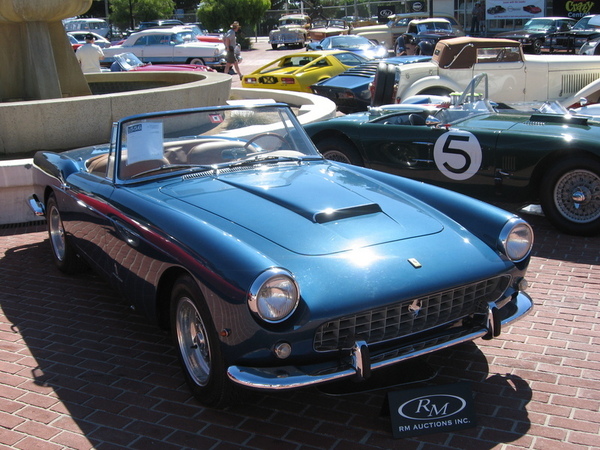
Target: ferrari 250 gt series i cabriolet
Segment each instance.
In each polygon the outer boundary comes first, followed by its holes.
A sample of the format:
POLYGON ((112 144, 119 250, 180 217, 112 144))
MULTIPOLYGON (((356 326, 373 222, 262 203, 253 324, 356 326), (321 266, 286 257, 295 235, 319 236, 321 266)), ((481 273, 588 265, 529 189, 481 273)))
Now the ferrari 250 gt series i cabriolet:
POLYGON ((462 342, 498 336, 503 328, 531 311, 532 301, 524 291, 533 238, 531 226, 513 214, 456 193, 389 174, 330 161, 320 155, 288 106, 277 104, 247 106, 240 105, 143 114, 116 121, 109 144, 59 153, 40 152, 35 155, 35 191, 28 204, 46 217, 53 260, 65 273, 80 269, 85 262, 102 274, 130 300, 135 308, 171 331, 190 391, 205 405, 220 406, 236 400, 241 387, 260 389, 290 389, 345 379, 362 380, 381 368, 462 342))

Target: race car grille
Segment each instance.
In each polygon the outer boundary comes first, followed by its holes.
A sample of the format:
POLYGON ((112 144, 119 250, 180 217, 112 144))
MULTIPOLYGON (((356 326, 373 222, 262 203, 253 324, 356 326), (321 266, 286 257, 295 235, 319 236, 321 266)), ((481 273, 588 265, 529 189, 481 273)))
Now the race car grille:
POLYGON ((277 82, 278 81, 276 77, 272 76, 262 76, 264 77, 259 77, 258 81, 262 84, 276 84, 277 82))
POLYGON ((374 344, 408 336, 412 334, 425 331, 442 325, 449 324, 476 313, 483 314, 487 312, 487 304, 500 298, 510 282, 510 276, 501 276, 418 298, 344 317, 327 322, 319 327, 315 334, 314 343, 314 351, 328 351, 351 348, 355 340, 362 340, 370 344, 374 344))

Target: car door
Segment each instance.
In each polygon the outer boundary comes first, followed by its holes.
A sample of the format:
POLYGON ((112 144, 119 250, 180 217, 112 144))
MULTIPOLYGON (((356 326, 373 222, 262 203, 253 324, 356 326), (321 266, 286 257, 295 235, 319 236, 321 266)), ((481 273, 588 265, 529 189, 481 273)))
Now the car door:
POLYGON ((109 200, 114 190, 113 182, 102 175, 83 171, 71 174, 67 179, 67 187, 64 195, 59 198, 61 214, 64 226, 70 238, 85 258, 89 262, 102 272, 108 275, 110 272, 107 257, 107 233, 111 211, 109 200))
POLYGON ((518 47, 509 47, 485 48, 478 48, 477 61, 473 68, 473 76, 483 73, 487 73, 489 80, 489 92, 488 97, 496 101, 509 102, 516 102, 525 101, 525 87, 527 84, 527 72, 518 47))
POLYGON ((147 63, 173 63, 173 50, 175 46, 175 42, 171 38, 170 34, 155 34, 146 36, 147 38, 146 44, 142 50, 142 55, 141 60, 147 63))
POLYGON ((410 114, 399 114, 392 121, 389 117, 379 122, 362 126, 360 134, 367 166, 371 168, 430 183, 469 195, 488 198, 495 196, 495 149, 498 135, 498 131, 482 129, 475 131, 467 131, 450 127, 434 127, 426 125, 424 119, 419 126, 411 123, 410 114))

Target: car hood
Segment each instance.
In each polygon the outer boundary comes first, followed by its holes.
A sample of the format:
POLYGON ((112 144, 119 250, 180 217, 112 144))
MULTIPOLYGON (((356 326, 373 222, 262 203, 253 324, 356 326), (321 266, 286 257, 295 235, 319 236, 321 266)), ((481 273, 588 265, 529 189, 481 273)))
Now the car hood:
POLYGON ((509 38, 525 38, 537 35, 542 35, 545 33, 540 31, 522 30, 516 30, 514 31, 497 34, 496 37, 509 38))
POLYGON ((359 175, 349 168, 339 164, 325 162, 316 164, 270 166, 222 175, 201 177, 165 186, 161 189, 162 193, 172 198, 171 205, 189 213, 191 208, 198 208, 251 231, 295 253, 309 255, 329 254, 437 233, 443 231, 443 224, 436 218, 424 211, 421 204, 413 203, 398 191, 359 175))

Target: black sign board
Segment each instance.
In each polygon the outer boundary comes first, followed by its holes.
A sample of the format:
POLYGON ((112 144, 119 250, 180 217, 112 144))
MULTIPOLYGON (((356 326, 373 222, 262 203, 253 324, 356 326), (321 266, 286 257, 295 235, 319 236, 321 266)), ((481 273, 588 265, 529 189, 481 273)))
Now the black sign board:
POLYGON ((474 408, 471 386, 467 381, 454 384, 391 392, 388 395, 393 435, 396 438, 400 438, 470 428, 476 426, 476 416, 474 408))

